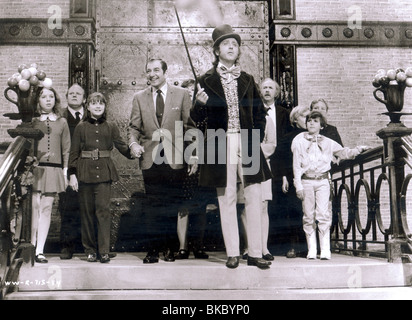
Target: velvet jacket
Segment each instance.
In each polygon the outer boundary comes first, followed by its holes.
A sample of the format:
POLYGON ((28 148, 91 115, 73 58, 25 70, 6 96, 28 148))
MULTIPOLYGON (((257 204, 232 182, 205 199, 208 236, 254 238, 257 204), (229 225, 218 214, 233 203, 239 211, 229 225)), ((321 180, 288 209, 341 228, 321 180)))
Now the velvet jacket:
MULTIPOLYGON (((205 106, 195 101, 190 113, 192 119, 196 122, 200 122, 206 119, 206 126, 208 131, 205 135, 204 152, 199 160, 200 166, 200 173, 199 182, 201 186, 212 187, 226 187, 227 182, 226 165, 226 161, 221 161, 222 159, 226 160, 226 154, 219 158, 219 152, 226 152, 226 148, 222 148, 215 137, 215 142, 211 141, 212 136, 208 137, 210 130, 216 131, 221 130, 227 131, 228 123, 228 107, 223 87, 221 82, 220 77, 215 68, 212 68, 198 79, 199 84, 205 91, 209 98, 205 106), (215 162, 208 160, 208 155, 212 150, 214 152, 215 162)), ((257 174, 243 174, 244 182, 246 186, 254 183, 259 183, 272 178, 270 170, 261 149, 260 144, 263 140, 266 123, 266 111, 256 84, 253 77, 245 72, 241 72, 241 76, 237 79, 238 83, 239 117, 241 130, 247 133, 247 150, 242 149, 242 157, 245 161, 245 155, 252 158, 249 164, 242 162, 243 169, 249 169, 253 166, 258 166, 257 174), (259 143, 257 154, 252 154, 253 147, 252 140, 259 143)), ((196 95, 197 89, 194 94, 196 95)))

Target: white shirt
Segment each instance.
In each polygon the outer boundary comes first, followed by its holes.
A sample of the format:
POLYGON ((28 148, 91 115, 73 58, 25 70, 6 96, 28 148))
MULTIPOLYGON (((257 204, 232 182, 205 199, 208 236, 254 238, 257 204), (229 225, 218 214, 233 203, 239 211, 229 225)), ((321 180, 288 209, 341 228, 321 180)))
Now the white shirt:
MULTIPOLYGON (((166 83, 160 88, 158 88, 162 91, 162 95, 164 102, 166 102, 167 90, 167 83, 166 83)), ((154 109, 156 113, 156 108, 157 90, 159 90, 152 87, 152 94, 154 105, 154 109)))
POLYGON ((84 108, 82 106, 79 110, 75 110, 69 106, 68 105, 68 109, 70 113, 71 113, 74 118, 76 118, 76 112, 79 112, 80 114, 80 119, 84 118, 83 117, 84 112, 84 108))
POLYGON ((276 137, 277 130, 276 125, 277 127, 276 116, 276 109, 274 103, 272 103, 272 104, 268 106, 266 104, 265 106, 268 110, 268 115, 272 120, 275 128, 274 133, 275 137, 274 138, 276 142, 277 140, 277 135, 276 137))

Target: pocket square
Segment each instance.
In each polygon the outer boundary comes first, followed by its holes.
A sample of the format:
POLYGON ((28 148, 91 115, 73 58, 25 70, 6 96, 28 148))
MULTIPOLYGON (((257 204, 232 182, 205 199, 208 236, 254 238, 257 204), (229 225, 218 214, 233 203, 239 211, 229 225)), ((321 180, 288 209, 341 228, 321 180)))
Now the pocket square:
POLYGON ((179 111, 180 109, 180 107, 172 107, 172 110, 179 111))

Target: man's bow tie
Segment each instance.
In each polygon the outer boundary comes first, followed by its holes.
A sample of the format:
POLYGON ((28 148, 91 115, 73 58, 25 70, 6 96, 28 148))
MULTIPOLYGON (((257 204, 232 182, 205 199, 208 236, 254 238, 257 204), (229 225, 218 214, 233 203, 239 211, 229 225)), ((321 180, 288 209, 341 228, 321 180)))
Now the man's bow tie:
POLYGON ((218 67, 218 72, 223 79, 224 79, 226 83, 230 83, 231 82, 239 77, 241 73, 241 69, 239 65, 235 65, 228 69, 228 68, 222 65, 218 67))

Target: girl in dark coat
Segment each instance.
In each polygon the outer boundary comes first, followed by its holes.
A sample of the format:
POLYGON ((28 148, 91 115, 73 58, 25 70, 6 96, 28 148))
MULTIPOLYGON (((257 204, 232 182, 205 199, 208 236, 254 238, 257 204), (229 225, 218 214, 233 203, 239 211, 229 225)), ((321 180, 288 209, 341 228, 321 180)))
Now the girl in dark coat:
POLYGON ((111 220, 110 207, 111 183, 120 180, 111 157, 111 150, 115 147, 126 157, 131 158, 129 149, 126 143, 121 137, 118 127, 112 123, 106 121, 106 109, 107 103, 105 97, 97 92, 90 95, 87 100, 87 118, 79 123, 74 132, 70 154, 69 163, 70 185, 74 190, 79 192, 80 207, 82 227, 81 226, 82 242, 89 262, 97 262, 97 253, 100 253, 100 262, 105 263, 110 261, 109 255, 111 220), (97 218, 97 234, 98 240, 96 245, 94 222, 94 218, 97 218))

